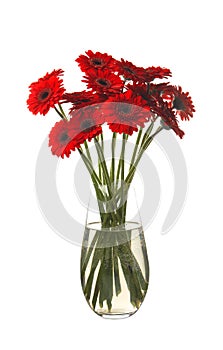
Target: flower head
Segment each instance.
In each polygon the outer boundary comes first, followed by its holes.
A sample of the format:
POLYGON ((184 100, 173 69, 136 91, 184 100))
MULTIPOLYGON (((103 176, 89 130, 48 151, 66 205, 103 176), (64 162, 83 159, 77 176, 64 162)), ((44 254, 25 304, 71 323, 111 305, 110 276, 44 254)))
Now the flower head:
POLYGON ((193 112, 195 112, 195 110, 191 97, 190 97, 188 92, 184 93, 183 91, 182 93, 182 89, 179 85, 178 89, 176 86, 173 90, 173 109, 175 109, 177 114, 179 115, 182 120, 189 120, 191 116, 192 118, 193 116, 193 112))
POLYGON ((150 82, 157 78, 161 79, 169 77, 173 76, 172 75, 171 71, 168 69, 167 68, 155 67, 151 66, 153 67, 149 67, 146 69, 147 75, 147 82, 150 82))
POLYGON ((115 61, 111 56, 106 53, 103 54, 99 52, 94 53, 90 50, 89 50, 85 52, 87 54, 85 55, 81 55, 75 60, 77 61, 80 68, 83 72, 87 72, 90 69, 109 69, 113 67, 115 62, 115 61))
POLYGON ((123 81, 116 75, 107 70, 103 71, 99 70, 98 71, 94 70, 89 70, 87 74, 82 81, 87 83, 87 87, 93 91, 95 91, 99 93, 103 93, 110 94, 120 92, 123 86, 123 81))
POLYGON ((183 138, 184 134, 184 132, 179 128, 178 123, 176 116, 176 115, 172 109, 170 107, 169 109, 168 103, 163 101, 161 97, 159 98, 157 98, 157 106, 153 106, 151 109, 157 116, 161 117, 161 123, 163 127, 167 129, 171 129, 181 138, 183 138))
POLYGON ((68 157, 69 157, 72 150, 74 150, 80 146, 80 143, 78 139, 73 137, 71 123, 63 120, 57 122, 51 130, 50 134, 49 135, 49 145, 51 148, 52 154, 64 158, 64 154, 68 157))
MULTIPOLYGON (((153 106, 157 106, 156 94, 153 93, 147 83, 133 83, 132 85, 130 84, 127 85, 127 88, 130 90, 137 96, 137 95, 141 97, 143 101, 144 105, 151 109, 153 106)), ((158 95, 159 97, 159 94, 158 95)))
POLYGON ((138 130, 138 126, 144 127, 144 124, 151 118, 150 110, 146 102, 140 96, 136 96, 130 89, 122 94, 118 94, 111 98, 104 104, 103 111, 105 120, 108 122, 109 127, 113 132, 124 133, 131 135, 133 132, 138 130))
POLYGON ((74 110, 71 114, 70 124, 71 126, 70 136, 74 138, 74 139, 78 139, 78 141, 81 145, 86 140, 90 141, 96 136, 102 133, 102 129, 101 125, 103 124, 104 120, 103 116, 98 106, 90 106, 88 107, 83 108, 76 110, 74 110))
MULTIPOLYGON (((162 98, 167 102, 169 107, 175 110, 176 114, 180 116, 181 120, 189 120, 192 116, 193 118, 193 112, 195 112, 195 110, 191 97, 190 97, 188 92, 184 93, 179 85, 179 87, 178 87, 166 84, 159 84, 159 93, 162 98)), ((156 86, 154 85, 154 86, 156 90, 156 86)))
POLYGON ((126 61, 123 59, 120 60, 122 61, 116 61, 116 69, 120 75, 123 75, 126 80, 139 81, 146 81, 147 75, 147 73, 145 69, 144 68, 135 66, 134 64, 128 61, 126 61))
POLYGON ((101 111, 97 107, 93 106, 91 106, 75 110, 71 113, 71 117, 69 121, 62 120, 56 123, 52 129, 49 136, 49 145, 53 154, 63 158, 65 154, 68 158, 70 156, 71 152, 80 147, 86 140, 90 141, 96 136, 103 132, 102 131, 101 124, 103 123, 103 119, 101 111))
POLYGON ((35 115, 38 113, 45 115, 47 114, 50 108, 55 106, 60 100, 65 90, 63 86, 63 81, 58 77, 62 75, 63 71, 59 69, 47 74, 36 82, 34 82, 29 86, 30 94, 27 101, 28 109, 35 115))

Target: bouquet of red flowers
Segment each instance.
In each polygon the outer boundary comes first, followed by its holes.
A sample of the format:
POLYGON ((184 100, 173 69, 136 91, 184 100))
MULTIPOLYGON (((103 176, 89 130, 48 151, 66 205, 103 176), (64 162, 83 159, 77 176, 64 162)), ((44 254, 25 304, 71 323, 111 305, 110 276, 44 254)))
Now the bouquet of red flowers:
POLYGON ((75 60, 84 74, 83 81, 86 85, 86 90, 78 92, 66 92, 62 81, 63 70, 59 69, 47 74, 30 85, 30 94, 27 101, 29 110, 34 114, 46 115, 50 109, 54 108, 61 120, 54 125, 49 135, 49 144, 53 155, 64 158, 70 156, 72 151, 78 151, 84 162, 91 177, 96 193, 101 220, 100 229, 116 231, 115 243, 103 245, 99 229, 96 230, 96 237, 90 247, 82 250, 82 283, 85 295, 89 303, 98 313, 102 315, 103 304, 106 300, 107 313, 111 313, 112 308, 113 292, 108 292, 104 285, 115 285, 116 297, 122 292, 119 270, 121 264, 124 279, 130 294, 130 301, 132 306, 137 309, 140 305, 147 290, 148 280, 143 274, 138 262, 132 251, 127 237, 120 250, 122 232, 127 224, 126 217, 127 195, 138 164, 143 154, 157 134, 164 130, 173 130, 178 137, 183 138, 184 133, 179 126, 179 120, 185 121, 193 117, 194 107, 188 92, 183 92, 181 87, 172 85, 167 81, 159 82, 172 76, 169 69, 158 67, 137 67, 132 63, 123 59, 117 60, 107 53, 93 52, 89 49, 85 55, 81 55, 75 60), (104 146, 103 129, 106 124, 112 133, 111 144, 111 161, 106 161, 104 154, 104 146), (127 169, 125 161, 125 151, 126 143, 133 133, 137 133, 134 150, 132 154, 131 162, 127 169), (98 168, 93 163, 89 146, 93 140, 98 156, 98 168), (118 159, 116 155, 116 144, 118 136, 122 138, 122 147, 118 159), (95 265, 91 268, 91 272, 86 276, 87 267, 91 259, 95 265), (100 261, 100 272, 94 282, 93 275, 100 261), (114 259, 112 265, 102 267, 104 262, 112 261, 112 255, 114 259), (126 255, 131 261, 131 269, 127 268, 126 255), (94 284, 95 291, 91 293, 94 284), (132 287, 131 280, 135 281, 132 287))

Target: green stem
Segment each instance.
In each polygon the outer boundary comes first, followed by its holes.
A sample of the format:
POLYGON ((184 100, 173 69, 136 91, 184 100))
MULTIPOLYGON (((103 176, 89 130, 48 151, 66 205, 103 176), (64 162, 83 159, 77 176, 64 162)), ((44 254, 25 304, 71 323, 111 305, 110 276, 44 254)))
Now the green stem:
MULTIPOLYGON (((106 184, 106 180, 104 175, 102 169, 101 163, 99 161, 99 170, 100 168, 99 172, 101 172, 102 183, 105 184, 106 184)), ((103 134, 100 134, 99 138, 97 139, 100 140, 101 138, 101 148, 104 155, 104 141, 103 134)))
POLYGON ((116 145, 117 133, 114 132, 113 134, 112 141, 112 159, 111 163, 110 176, 112 185, 114 184, 115 176, 115 151, 116 145))
POLYGON ((83 252, 83 249, 86 250, 85 254, 82 252, 83 258, 82 262, 81 263, 81 269, 82 273, 85 273, 86 269, 90 259, 92 253, 98 240, 100 236, 100 235, 99 231, 97 231, 94 236, 89 247, 82 247, 82 250, 83 252))
POLYGON ((151 133, 153 129, 154 125, 154 121, 152 121, 145 132, 143 136, 143 138, 141 142, 140 148, 139 152, 141 150, 146 140, 147 140, 151 133))
POLYGON ((95 137, 95 144, 98 155, 99 161, 102 168, 104 178, 106 186, 107 186, 108 194, 108 198, 105 199, 107 200, 106 204, 108 207, 108 213, 104 215, 104 217, 103 226, 106 227, 107 220, 111 217, 113 221, 113 225, 115 225, 120 220, 119 215, 117 212, 115 214, 116 207, 116 203, 113 197, 113 195, 112 186, 107 167, 103 152, 100 145, 98 140, 95 137))
MULTIPOLYGON (((125 147, 127 139, 127 135, 125 134, 123 134, 122 142, 122 146, 119 160, 117 173, 116 176, 116 190, 118 186, 118 182, 120 175, 121 172, 121 178, 122 178, 124 170, 124 165, 123 167, 124 159, 125 147)), ((124 178, 123 179, 124 181, 124 178)))
POLYGON ((99 159, 98 161, 98 167, 99 171, 98 169, 99 177, 100 179, 103 184, 103 179, 101 165, 99 159))
POLYGON ((100 187, 102 186, 101 180, 100 179, 95 172, 92 164, 84 154, 82 150, 83 149, 78 149, 79 152, 84 163, 85 164, 90 175, 94 186, 98 201, 98 205, 100 214, 100 217, 103 224, 104 220, 104 212, 102 204, 105 200, 106 202, 106 198, 100 187))
POLYGON ((128 175, 125 180, 127 184, 130 184, 132 180, 136 170, 136 168, 139 162, 142 157, 143 154, 150 144, 154 138, 154 137, 164 128, 160 126, 153 135, 152 135, 145 139, 144 144, 141 144, 140 150, 138 154, 137 158, 134 164, 130 170, 128 175))
MULTIPOLYGON (((92 169, 93 168, 93 164, 92 159, 88 145, 88 143, 85 139, 84 144, 85 148, 88 159, 91 164, 92 169)), ((100 162, 98 162, 99 174, 98 176, 102 184, 105 182, 102 180, 104 180, 103 176, 100 162)))
POLYGON ((154 132, 151 136, 151 138, 154 138, 158 133, 164 129, 161 125, 160 128, 159 126, 155 133, 154 132))
POLYGON ((125 149, 127 137, 126 136, 128 135, 124 134, 123 135, 123 139, 121 159, 121 186, 122 190, 121 201, 121 209, 122 207, 121 214, 121 221, 123 225, 125 222, 125 202, 126 202, 124 197, 125 195, 125 188, 124 184, 125 176, 125 158, 124 160, 125 154, 125 149))
MULTIPOLYGON (((134 163, 130 169, 128 174, 126 178, 125 179, 125 184, 128 191, 128 189, 132 181, 138 164, 143 154, 150 144, 154 138, 154 136, 158 134, 163 128, 161 127, 159 127, 153 135, 149 137, 145 140, 143 146, 141 143, 140 149, 138 153, 137 157, 134 163)), ((120 188, 119 188, 116 193, 116 199, 117 201, 119 197, 120 199, 122 189, 120 188)))
MULTIPOLYGON (((114 274, 115 286, 116 296, 118 296, 121 292, 121 288, 120 275, 119 270, 118 253, 118 248, 116 244, 117 244, 117 237, 115 240, 115 243, 113 247, 113 260, 114 274)), ((116 235, 115 232, 114 234, 116 235)))
POLYGON ((104 154, 100 145, 97 139, 95 138, 94 137, 96 149, 98 154, 99 160, 102 167, 103 173, 105 177, 107 187, 109 196, 111 199, 113 196, 113 195, 111 187, 111 183, 107 167, 106 162, 104 156, 104 154))
POLYGON ((125 150, 127 138, 127 135, 125 134, 123 134, 122 145, 121 160, 121 180, 124 181, 125 165, 125 160, 124 158, 125 154, 125 150))
POLYGON ((65 120, 68 121, 68 119, 65 112, 64 111, 61 105, 61 104, 58 103, 59 108, 61 113, 64 117, 65 120))
POLYGON ((62 119, 68 121, 66 117, 64 117, 64 115, 58 110, 56 106, 54 106, 54 108, 61 118, 62 119))
POLYGON ((142 134, 142 128, 140 128, 138 134, 136 142, 132 156, 129 170, 131 167, 134 163, 136 155, 139 145, 142 134))
POLYGON ((93 166, 89 160, 84 154, 82 150, 82 149, 79 148, 78 150, 80 155, 81 155, 82 159, 84 162, 90 174, 94 181, 93 183, 95 184, 102 185, 102 183, 96 173, 93 167, 93 166))
POLYGON ((88 143, 85 139, 84 144, 87 156, 93 167, 91 155, 89 150, 88 143))
POLYGON ((101 141, 101 147, 104 154, 104 140, 102 132, 100 135, 101 141))
MULTIPOLYGON (((78 150, 90 174, 96 192, 101 219, 102 225, 104 227, 108 227, 116 225, 120 221, 119 214, 115 212, 116 204, 113 199, 111 190, 109 193, 109 197, 104 192, 102 183, 95 171, 92 163, 84 153, 82 149, 78 149, 78 150)), ((109 189, 110 184, 109 182, 110 180, 107 169, 103 153, 98 142, 96 141, 96 146, 100 162, 104 175, 106 175, 106 180, 107 188, 109 189), (99 149, 98 146, 99 145, 99 149)))

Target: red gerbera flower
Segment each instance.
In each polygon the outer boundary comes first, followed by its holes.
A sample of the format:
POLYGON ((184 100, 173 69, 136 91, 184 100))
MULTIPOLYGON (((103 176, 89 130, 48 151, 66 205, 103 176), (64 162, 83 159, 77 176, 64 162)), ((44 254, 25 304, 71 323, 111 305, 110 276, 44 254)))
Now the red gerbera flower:
POLYGON ((105 92, 106 93, 115 93, 120 92, 123 86, 124 82, 116 75, 107 70, 106 71, 96 70, 89 70, 87 74, 82 81, 87 83, 87 87, 93 90, 94 91, 101 93, 105 92))
POLYGON ((128 61, 126 61, 123 59, 120 60, 122 61, 116 61, 116 68, 119 74, 125 76, 123 77, 127 80, 139 81, 141 82, 146 81, 147 77, 147 73, 145 69, 144 68, 135 66, 135 65, 128 61))
MULTIPOLYGON (((143 99, 145 106, 149 107, 150 109, 155 106, 156 108, 157 104, 156 97, 157 94, 154 94, 151 90, 150 86, 148 84, 144 83, 133 83, 132 85, 130 84, 127 85, 127 88, 132 91, 135 95, 138 95, 143 99)), ((159 92, 158 95, 159 97, 159 92)))
POLYGON ((62 96, 65 91, 64 87, 62 86, 63 82, 59 77, 64 72, 60 69, 46 74, 43 78, 40 78, 37 82, 33 82, 29 87, 30 93, 29 97, 27 101, 28 109, 35 115, 38 113, 45 115, 47 114, 50 108, 55 106, 60 100, 62 96))
POLYGON ((155 97, 156 95, 161 96, 166 93, 169 89, 170 85, 169 86, 169 82, 165 83, 161 83, 157 84, 151 83, 149 85, 149 89, 150 93, 154 95, 155 97))
POLYGON ((140 96, 136 96, 130 89, 122 94, 118 94, 112 98, 109 99, 109 102, 105 103, 103 109, 105 119, 108 123, 109 127, 113 132, 124 133, 131 135, 133 132, 138 130, 138 126, 144 127, 144 124, 150 119, 151 115, 149 108, 146 102, 140 96))
POLYGON ((89 50, 85 52, 87 54, 85 55, 80 55, 76 60, 81 70, 84 72, 88 71, 88 70, 93 68, 98 69, 105 69, 103 68, 109 69, 113 67, 115 62, 115 61, 112 56, 111 56, 106 53, 103 54, 99 52, 94 53, 90 50, 89 50))
POLYGON ((170 70, 166 68, 156 67, 149 67, 146 69, 147 75, 147 82, 151 82, 152 81, 156 78, 161 78, 159 79, 170 77, 172 76, 172 74, 170 70))
POLYGON ((195 112, 195 110, 191 97, 190 97, 188 92, 184 93, 183 91, 182 93, 182 88, 180 86, 178 87, 166 84, 164 87, 161 83, 160 86, 160 96, 167 102, 169 107, 175 109, 177 114, 178 115, 179 115, 182 120, 189 120, 191 116, 192 118, 193 116, 193 112, 195 112))
POLYGON ((161 119, 162 117, 162 121, 161 124, 165 127, 163 128, 171 129, 182 139, 184 135, 184 131, 179 128, 177 120, 175 115, 172 110, 171 110, 168 108, 164 110, 160 113, 161 119))
POLYGON ((166 102, 167 102, 169 108, 172 108, 173 96, 173 95, 168 92, 170 86, 168 82, 166 83, 155 84, 151 83, 149 85, 149 91, 150 95, 152 95, 155 99, 161 97, 162 97, 163 101, 166 102))
POLYGON ((53 154, 63 158, 65 154, 68 158, 70 156, 71 152, 78 148, 87 140, 91 141, 91 139, 103 132, 102 131, 101 124, 102 122, 101 113, 98 113, 98 110, 92 107, 87 107, 74 111, 71 118, 68 122, 63 120, 56 123, 52 129, 49 136, 49 145, 53 154))
POLYGON ((168 103, 163 101, 161 97, 160 97, 158 98, 157 99, 157 106, 155 107, 156 106, 151 107, 152 112, 156 113, 157 116, 161 117, 163 126, 168 129, 169 128, 173 130, 176 134, 177 135, 181 138, 184 136, 184 132, 179 128, 177 119, 175 114, 173 110, 168 107, 168 103))
POLYGON ((56 155, 59 157, 61 156, 63 159, 65 154, 68 158, 70 156, 71 150, 74 150, 80 146, 80 142, 79 142, 78 138, 74 138, 74 136, 71 131, 72 129, 71 123, 63 120, 62 120, 58 122, 57 122, 51 130, 51 131, 49 135, 49 145, 51 148, 52 154, 56 155))
POLYGON ((91 107, 87 107, 73 111, 70 116, 72 116, 70 120, 71 126, 69 135, 74 138, 77 139, 80 144, 87 140, 90 141, 96 136, 102 133, 102 130, 101 123, 102 125, 104 120, 101 112, 98 108, 94 106, 89 106, 91 107))
POLYGON ((179 115, 182 120, 189 120, 191 116, 192 118, 193 116, 193 112, 195 112, 195 108, 192 101, 191 97, 190 97, 188 92, 184 93, 183 91, 182 93, 182 89, 179 85, 178 89, 176 86, 173 90, 174 97, 173 100, 173 109, 176 109, 176 113, 179 115))
MULTIPOLYGON (((128 88, 131 88, 133 92, 139 94, 147 103, 150 108, 150 111, 162 119, 162 125, 167 128, 173 129, 176 134, 181 138, 184 136, 184 132, 179 128, 178 123, 175 112, 170 105, 169 101, 164 101, 163 97, 162 92, 167 90, 169 87, 169 85, 165 83, 161 84, 151 84, 148 86, 145 84, 135 84, 131 86, 128 86, 128 88)), ((165 97, 167 98, 167 94, 165 97)))

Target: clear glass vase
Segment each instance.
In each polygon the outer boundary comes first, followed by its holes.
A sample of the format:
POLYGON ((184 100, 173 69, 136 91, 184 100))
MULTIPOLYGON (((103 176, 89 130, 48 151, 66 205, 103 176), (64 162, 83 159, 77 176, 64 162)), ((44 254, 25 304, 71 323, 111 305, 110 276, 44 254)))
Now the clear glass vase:
POLYGON ((102 222, 93 222, 86 225, 83 240, 81 256, 81 280, 83 292, 88 303, 92 310, 97 314, 105 318, 124 318, 132 315, 139 309, 145 297, 147 291, 149 280, 149 265, 145 240, 142 225, 136 222, 125 222, 124 224, 112 227, 103 227, 102 222))

